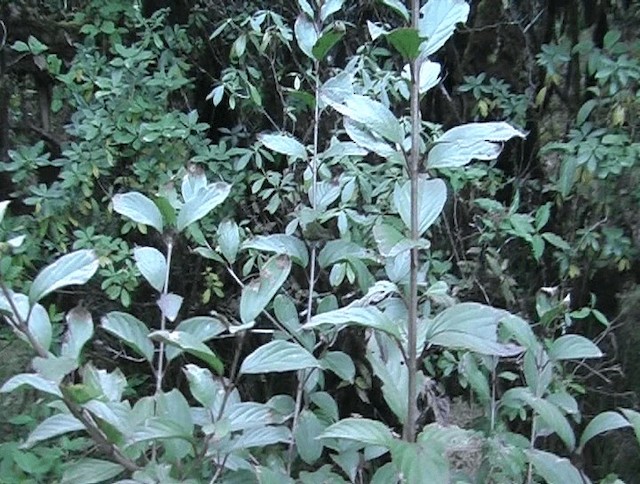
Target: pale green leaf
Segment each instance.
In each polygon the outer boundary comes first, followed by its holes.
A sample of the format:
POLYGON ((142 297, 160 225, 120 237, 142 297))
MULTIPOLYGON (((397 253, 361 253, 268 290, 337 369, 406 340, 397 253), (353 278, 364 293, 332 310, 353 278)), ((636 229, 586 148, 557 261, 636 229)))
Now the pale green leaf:
POLYGON ((264 133, 258 136, 259 141, 272 151, 289 156, 294 160, 307 160, 307 152, 305 146, 292 136, 279 134, 268 134, 264 133))
POLYGON ((595 344, 583 336, 572 334, 568 334, 560 337, 553 342, 549 350, 549 358, 556 360, 580 359, 587 358, 599 358, 604 355, 595 344))
POLYGON ((353 383, 355 376, 355 366, 350 356, 343 352, 339 351, 329 351, 320 359, 320 363, 325 370, 331 371, 343 380, 353 383))
POLYGON ((58 386, 52 381, 48 380, 37 374, 18 374, 7 380, 0 388, 0 393, 8 393, 21 386, 26 385, 38 390, 58 397, 62 397, 62 394, 58 386))
POLYGON ((93 320, 90 312, 81 306, 77 306, 66 314, 67 329, 61 347, 61 356, 66 356, 76 360, 78 359, 84 346, 90 339, 93 335, 94 329, 93 320))
POLYGON ((253 429, 248 432, 243 432, 239 438, 233 442, 232 449, 237 450, 242 450, 257 447, 263 447, 280 443, 289 443, 291 439, 291 432, 287 427, 281 426, 265 426, 265 427, 253 429))
POLYGON ((408 22, 410 20, 409 13, 404 3, 400 0, 380 0, 383 4, 387 6, 402 16, 404 20, 408 22))
POLYGON ((84 425, 76 418, 69 414, 56 414, 41 422, 29 435, 22 448, 29 448, 38 442, 70 432, 84 430, 84 425))
POLYGON ((66 286, 84 284, 94 275, 98 268, 98 258, 94 251, 90 250, 80 250, 65 255, 61 257, 41 271, 33 282, 29 292, 29 302, 35 303, 51 292, 66 286))
POLYGON ((254 320, 266 307, 278 291, 288 276, 291 269, 291 259, 285 255, 278 255, 271 258, 265 263, 260 272, 260 276, 250 282, 243 288, 240 303, 240 314, 242 322, 246 324, 254 320))
POLYGON ((307 247, 301 240, 294 236, 283 234, 273 234, 265 236, 258 236, 242 244, 242 249, 254 249, 279 254, 283 254, 289 256, 295 262, 299 264, 303 267, 307 266, 309 258, 307 247))
POLYGON ((293 433, 297 450, 300 457, 304 462, 310 465, 316 462, 322 456, 323 445, 320 439, 317 438, 326 427, 314 413, 305 409, 300 413, 298 421, 293 433))
POLYGON ((212 350, 190 333, 179 331, 172 331, 161 330, 150 333, 149 337, 158 340, 175 347, 200 359, 207 363, 211 368, 219 374, 223 373, 223 364, 219 358, 214 354, 212 350))
POLYGON ((163 293, 160 297, 157 302, 158 306, 161 310, 163 316, 172 322, 176 319, 183 302, 183 297, 172 293, 163 293))
POLYGON ((240 236, 238 226, 233 220, 225 219, 219 226, 217 231, 218 243, 220 250, 227 261, 232 264, 235 262, 240 242, 240 236))
POLYGON ((152 247, 136 247, 134 250, 134 258, 138 269, 143 276, 156 291, 161 292, 164 287, 167 274, 167 263, 164 255, 158 250, 152 247))
POLYGON ((420 10, 420 17, 418 25, 420 37, 427 39, 423 44, 421 48, 422 55, 425 57, 437 52, 453 34, 457 23, 465 23, 468 17, 470 9, 468 4, 462 0, 429 0, 420 10))
POLYGON ((322 4, 320 11, 320 18, 323 22, 331 15, 339 11, 343 8, 344 0, 325 0, 322 4))
MULTIPOLYGON (((175 330, 191 334, 196 340, 204 343, 225 331, 227 328, 219 319, 207 316, 198 316, 181 321, 175 329, 175 330)), ((172 360, 183 352, 178 347, 170 346, 165 349, 168 360, 172 360)))
POLYGON ((347 98, 343 104, 332 103, 332 107, 345 116, 355 121, 364 125, 370 130, 391 142, 401 144, 404 138, 404 132, 398 120, 392 112, 383 104, 368 97, 360 95, 352 95, 347 98))
POLYGON ((318 38, 318 33, 314 23, 305 15, 301 14, 297 18, 294 25, 294 32, 298 45, 304 54, 308 56, 309 58, 314 59, 312 50, 318 38))
POLYGON ((154 227, 159 232, 163 232, 163 219, 160 211, 153 201, 144 195, 138 192, 129 192, 122 194, 118 194, 113 197, 113 209, 118 213, 130 219, 135 222, 154 227))
POLYGON ((231 185, 223 182, 220 182, 211 184, 204 188, 202 188, 190 199, 182 206, 178 215, 176 222, 177 231, 182 231, 188 226, 204 217, 227 198, 231 189, 231 185))
POLYGON ((119 338, 126 344, 138 353, 146 358, 149 362, 153 362, 154 352, 154 347, 151 341, 148 339, 149 331, 143 322, 133 316, 126 313, 118 312, 110 312, 102 318, 101 323, 102 328, 113 335, 119 338))
POLYGON ((241 366, 240 373, 249 374, 293 371, 308 368, 318 368, 321 366, 317 359, 308 351, 297 343, 281 340, 274 340, 258 348, 248 356, 246 357, 241 366))
POLYGON ((591 420, 584 430, 580 439, 579 446, 576 452, 581 453, 588 441, 596 436, 608 431, 631 426, 630 422, 619 413, 611 411, 606 411, 599 414, 591 420))
POLYGON ((385 314, 375 307, 347 307, 319 314, 314 315, 309 322, 302 327, 306 329, 322 326, 332 326, 355 325, 367 327, 385 332, 396 338, 400 337, 398 328, 385 314))
POLYGON ((554 454, 535 449, 526 450, 529 459, 538 475, 542 477, 547 484, 581 484, 589 481, 585 479, 578 469, 575 468, 568 459, 560 457, 554 454))
POLYGON ((621 411, 633 427, 636 438, 640 444, 640 413, 634 410, 628 409, 621 409, 621 411))
POLYGON ((333 438, 351 440, 363 445, 373 445, 388 448, 392 445, 394 438, 390 430, 386 425, 379 421, 362 418, 347 418, 339 421, 327 428, 319 437, 323 439, 333 438))
POLYGON ((6 211, 10 203, 10 201, 8 200, 2 200, 4 201, 0 201, 0 223, 3 221, 6 211))
POLYGON ((114 478, 125 470, 123 466, 114 462, 90 458, 84 458, 71 464, 66 468, 62 478, 61 484, 94 484, 107 481, 111 482, 114 478))
MULTIPOLYGON (((440 179, 429 179, 421 178, 418 183, 418 197, 417 201, 418 215, 418 232, 420 236, 434 223, 442 211, 447 197, 447 191, 445 183, 440 179)), ((400 216, 408 229, 411 230, 411 182, 407 181, 403 186, 396 185, 394 192, 394 205, 400 216)))

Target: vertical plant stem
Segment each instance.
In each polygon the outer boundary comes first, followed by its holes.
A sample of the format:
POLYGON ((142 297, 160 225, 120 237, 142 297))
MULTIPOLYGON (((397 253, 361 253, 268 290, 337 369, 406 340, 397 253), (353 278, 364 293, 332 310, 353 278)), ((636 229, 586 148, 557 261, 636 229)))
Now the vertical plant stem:
MULTIPOLYGON (((410 254, 410 279, 408 303, 408 347, 407 351, 408 391, 407 419, 403 431, 403 439, 412 443, 415 439, 415 427, 417 416, 416 393, 417 353, 416 349, 417 333, 418 299, 418 284, 417 277, 419 262, 418 247, 412 247, 410 254)), ((418 202, 418 171, 420 137, 419 132, 421 124, 419 83, 420 57, 411 61, 411 98, 410 102, 411 114, 411 151, 408 166, 411 188, 411 240, 419 239, 418 202)), ((412 28, 417 29, 419 17, 419 0, 412 0, 412 28)))
MULTIPOLYGON (((161 393, 165 369, 164 366, 164 360, 165 346, 164 342, 160 342, 159 348, 159 352, 156 375, 156 394, 161 393)), ((165 279, 162 294, 167 296, 169 285, 169 274, 171 265, 173 242, 170 238, 167 242, 167 259, 165 279)), ((163 332, 166 328, 166 318, 163 312, 161 316, 160 328, 163 332)))

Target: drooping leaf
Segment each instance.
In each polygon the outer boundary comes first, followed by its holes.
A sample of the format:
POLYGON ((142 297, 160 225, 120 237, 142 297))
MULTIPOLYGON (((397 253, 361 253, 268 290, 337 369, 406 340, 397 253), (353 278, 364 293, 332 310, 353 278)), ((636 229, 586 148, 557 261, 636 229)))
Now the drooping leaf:
POLYGON ((294 32, 298 45, 304 54, 308 56, 309 58, 314 59, 313 52, 313 48, 318 38, 318 33, 314 24, 305 14, 300 14, 297 18, 294 25, 294 32))
POLYGON ((80 285, 84 284, 94 275, 98 268, 98 258, 94 251, 90 250, 80 250, 62 256, 53 263, 42 270, 33 282, 29 292, 29 300, 32 304, 38 301, 48 294, 63 287, 71 285, 80 285))
POLYGON ((67 329, 61 347, 61 356, 65 356, 77 360, 85 344, 93 336, 94 328, 92 317, 89 311, 81 306, 77 306, 66 314, 67 329))
POLYGON ((606 411, 599 414, 591 420, 583 432, 579 442, 579 446, 576 452, 581 453, 588 441, 597 436, 608 431, 631 426, 630 422, 618 412, 606 411))
POLYGON ((144 195, 138 192, 130 192, 122 194, 118 194, 113 197, 113 207, 116 212, 130 219, 135 222, 154 227, 157 231, 162 233, 163 229, 163 219, 160 211, 153 201, 144 195))
POLYGON ((385 332, 396 338, 400 337, 398 328, 385 314, 375 307, 372 306, 368 307, 347 307, 319 314, 314 315, 309 322, 302 327, 306 329, 318 327, 323 325, 330 326, 355 325, 367 327, 385 332))
POLYGON ((299 417, 298 424, 295 428, 293 433, 296 445, 296 449, 304 462, 311 465, 321 457, 323 448, 322 442, 317 438, 326 427, 314 413, 305 409, 300 413, 299 417))
POLYGON ((58 397, 62 397, 62 394, 58 386, 52 381, 48 380, 37 374, 18 374, 7 380, 0 388, 0 393, 8 393, 21 386, 26 385, 38 390, 58 397))
POLYGON ((313 47, 312 52, 314 58, 318 60, 323 60, 330 50, 334 46, 344 37, 344 31, 340 31, 333 29, 320 35, 318 39, 313 47))
POLYGON ((258 348, 248 356, 246 357, 241 366, 240 373, 247 374, 293 371, 308 368, 318 368, 321 366, 319 361, 307 350, 297 343, 281 340, 274 340, 258 348))
POLYGON ((130 314, 119 312, 110 312, 102 318, 101 323, 102 328, 120 339, 135 351, 146 358, 149 362, 153 362, 154 352, 154 347, 151 341, 148 339, 149 331, 145 324, 130 314))
POLYGON ((343 352, 339 351, 329 351, 319 360, 324 369, 331 371, 342 379, 351 383, 354 381, 356 371, 354 363, 350 356, 343 352))
POLYGON ((568 459, 560 457, 554 454, 535 449, 525 451, 537 474, 543 478, 546 483, 551 484, 585 483, 590 481, 584 479, 580 472, 571 463, 568 459))
POLYGON ((307 247, 300 239, 294 236, 283 234, 272 234, 265 236, 258 236, 242 244, 242 249, 253 249, 280 254, 284 254, 292 258, 293 261, 299 264, 303 267, 307 266, 309 258, 307 247))
POLYGON ((377 154, 382 157, 391 160, 401 160, 400 153, 386 142, 382 137, 375 134, 367 128, 365 124, 357 122, 349 118, 345 118, 344 123, 345 130, 348 136, 359 146, 377 154))
POLYGON ((76 418, 69 414, 55 414, 41 422, 29 435, 22 448, 29 448, 41 441, 70 432, 75 431, 84 430, 84 425, 76 418))
POLYGON ((238 226, 233 220, 225 219, 218 227, 217 234, 220 250, 227 261, 232 264, 235 262, 240 242, 240 236, 238 226))
POLYGON ((405 21, 410 21, 409 13, 404 3, 400 0, 380 0, 383 4, 389 7, 397 13, 401 15, 405 21))
POLYGON ((42 305, 36 303, 32 308, 31 313, 29 317, 28 324, 29 331, 44 350, 48 351, 50 347, 52 339, 52 325, 48 314, 42 305))
POLYGON ((362 124, 375 133, 392 142, 401 144, 404 138, 404 132, 398 120, 392 112, 383 104, 368 97, 360 95, 352 95, 347 98, 343 104, 332 103, 332 107, 345 116, 357 122, 362 124))
POLYGON ((225 200, 229 194, 232 186, 224 182, 212 183, 206 187, 201 189, 190 199, 183 205, 178 214, 176 222, 176 227, 178 231, 182 231, 188 226, 204 217, 212 210, 225 200))
POLYGON ((220 359, 214 354, 212 350, 190 333, 179 331, 171 331, 161 330, 150 333, 149 337, 158 340, 175 347, 200 359, 207 363, 211 368, 219 374, 222 374, 224 367, 220 359))
POLYGON ((262 144, 263 144, 270 150, 292 157, 293 160, 307 160, 307 151, 303 144, 293 137, 288 135, 278 134, 271 134, 264 133, 258 136, 258 138, 262 144))
POLYGON ((159 292, 163 290, 167 273, 167 263, 164 255, 158 250, 152 247, 136 247, 134 250, 134 257, 137 268, 150 285, 159 292))
POLYGON ((560 337, 553 342, 549 350, 549 358, 557 360, 577 359, 590 358, 599 358, 604 355, 599 348, 591 341, 583 336, 572 334, 568 334, 560 337))
POLYGON ((265 426, 265 427, 253 429, 248 432, 243 432, 239 438, 233 442, 232 449, 237 450, 242 450, 257 447, 263 447, 279 443, 289 443, 291 439, 291 432, 287 427, 281 426, 265 426))
POLYGON ((62 478, 61 484, 94 484, 108 481, 111 482, 117 476, 125 470, 123 466, 114 462, 90 458, 84 458, 71 464, 66 468, 62 478))
MULTIPOLYGON (((191 334, 197 341, 204 342, 208 341, 228 329, 219 319, 207 316, 197 316, 181 321, 174 330, 191 334)), ((183 352, 176 346, 170 346, 165 349, 168 360, 172 360, 183 352)))
POLYGON ((183 370, 187 378, 191 393, 196 400, 206 408, 210 408, 215 400, 217 388, 214 383, 213 377, 211 373, 208 369, 199 367, 193 364, 186 364, 183 370))
POLYGON ((65 356, 56 356, 50 355, 46 358, 36 357, 32 360, 32 367, 38 374, 51 381, 59 385, 61 383, 65 376, 74 371, 78 368, 78 363, 77 359, 65 356))
POLYGON ((291 269, 291 259, 285 255, 278 255, 271 258, 265 263, 260 272, 260 276, 252 281, 243 288, 240 303, 240 314, 242 322, 246 324, 254 320, 266 307, 278 291, 288 276, 291 269))
POLYGON ((238 402, 229 406, 224 412, 224 416, 229 422, 229 430, 233 432, 237 431, 263 427, 270 424, 278 423, 272 408, 265 404, 254 402, 238 402))
POLYGON ((420 37, 428 39, 421 46, 422 55, 426 57, 438 51, 453 34, 457 23, 465 23, 468 17, 470 9, 468 4, 462 0, 429 0, 420 10, 421 15, 418 26, 420 37))
POLYGON ((142 442, 154 440, 181 439, 191 441, 191 434, 186 432, 179 423, 164 417, 152 417, 147 419, 135 428, 127 440, 128 446, 142 442))
POLYGON ((363 418, 347 418, 341 420, 330 426, 318 437, 324 439, 331 438, 351 440, 363 445, 371 445, 389 448, 393 442, 393 435, 390 430, 386 425, 379 421, 363 418))
MULTIPOLYGON (((418 198, 417 202, 418 210, 418 232, 420 236, 433 224, 443 210, 447 195, 446 184, 440 179, 428 179, 420 178, 418 185, 418 198)), ((411 230, 411 182, 407 182, 401 187, 397 184, 394 190, 394 205, 400 216, 408 229, 411 230)))
POLYGON ((161 310, 163 316, 172 322, 176 319, 183 302, 183 297, 172 293, 163 293, 160 297, 157 302, 158 306, 161 310))

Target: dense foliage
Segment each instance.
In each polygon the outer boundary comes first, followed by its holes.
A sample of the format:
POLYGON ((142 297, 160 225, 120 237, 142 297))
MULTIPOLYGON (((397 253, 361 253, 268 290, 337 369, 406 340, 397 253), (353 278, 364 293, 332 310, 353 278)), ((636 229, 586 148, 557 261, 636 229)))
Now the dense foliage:
POLYGON ((640 392, 638 256, 640 54, 638 5, 600 0, 578 2, 485 0, 376 1, 310 0, 234 3, 112 0, 2 2, 0 72, 0 352, 6 363, 0 371, 0 411, 9 418, 0 424, 0 482, 432 483, 437 482, 634 482, 640 472, 640 392))

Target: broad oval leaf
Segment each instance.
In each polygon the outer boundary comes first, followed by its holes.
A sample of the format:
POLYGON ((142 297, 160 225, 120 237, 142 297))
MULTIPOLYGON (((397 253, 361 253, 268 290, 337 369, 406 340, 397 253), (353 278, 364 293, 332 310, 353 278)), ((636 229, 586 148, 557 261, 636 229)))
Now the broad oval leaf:
MULTIPOLYGON (((174 330, 191 334, 197 340, 203 343, 226 331, 227 327, 218 319, 210 316, 198 316, 181 321, 174 330)), ((168 360, 172 360, 183 352, 176 346, 168 346, 165 350, 168 360)))
POLYGON ((583 336, 573 334, 569 334, 560 337, 553 342, 549 350, 549 358, 556 360, 580 359, 587 358, 599 358, 604 355, 599 348, 590 340, 583 336))
POLYGON ((293 433, 296 445, 296 449, 304 462, 308 464, 312 464, 318 460, 321 456, 323 448, 322 442, 317 438, 326 427, 326 424, 321 421, 312 411, 304 409, 299 415, 298 424, 295 428, 293 433))
POLYGON ((305 146, 292 136, 279 134, 268 134, 264 133, 258 136, 259 141, 269 149, 278 153, 286 155, 291 157, 295 160, 299 159, 303 160, 307 160, 307 152, 305 146))
POLYGON ((383 104, 368 97, 360 95, 352 95, 347 98, 343 104, 332 103, 332 107, 345 116, 355 121, 364 125, 370 130, 388 140, 394 143, 401 144, 404 138, 404 132, 400 123, 393 113, 383 104))
POLYGON ((84 430, 84 426, 75 416, 68 414, 56 414, 42 421, 29 435, 22 447, 25 448, 29 448, 41 441, 70 432, 84 430))
POLYGON ((332 47, 338 43, 344 36, 344 32, 333 29, 320 35, 318 39, 314 45, 312 50, 312 54, 316 60, 323 60, 332 47))
POLYGON ((65 286, 85 284, 96 272, 99 266, 97 254, 91 250, 80 250, 65 255, 56 260, 55 262, 43 269, 32 283, 29 294, 29 300, 32 304, 38 301, 48 294, 65 286))
POLYGON ((183 302, 183 297, 172 293, 163 293, 158 300, 157 303, 161 311, 163 316, 172 322, 176 319, 183 302))
POLYGON ((394 440, 393 435, 388 427, 379 421, 363 418, 347 418, 341 420, 330 426, 318 437, 323 439, 328 438, 344 439, 355 441, 363 445, 371 445, 389 448, 392 444, 394 440))
POLYGON ((202 188, 190 199, 182 206, 178 215, 176 222, 176 227, 180 232, 188 226, 204 217, 212 210, 225 200, 229 194, 232 186, 223 182, 219 182, 211 184, 204 188, 202 188))
POLYGON ((597 415, 597 416, 592 419, 584 430, 580 439, 579 446, 576 452, 581 453, 588 441, 600 434, 608 431, 631 426, 629 421, 619 413, 611 411, 607 411, 597 415))
POLYGON ((475 141, 483 140, 497 142, 504 142, 514 137, 525 138, 525 133, 517 129, 505 122, 479 122, 460 125, 450 129, 443 134, 436 142, 475 141))
POLYGON ((298 344, 289 341, 279 340, 274 340, 260 347, 246 357, 241 366, 240 373, 249 374, 294 371, 309 368, 319 368, 321 366, 317 359, 308 351, 298 344))
POLYGON ((61 398, 62 394, 59 387, 53 382, 44 378, 37 374, 19 374, 12 377, 4 383, 0 389, 0 393, 8 393, 21 386, 26 385, 38 390, 61 398))
POLYGON ((125 470, 123 466, 114 462, 90 458, 84 458, 80 460, 72 463, 66 467, 60 484, 94 484, 104 482, 114 482, 112 479, 114 478, 125 470))
POLYGON ((297 18, 294 25, 294 32, 298 45, 305 55, 314 60, 313 52, 313 48, 318 38, 318 33, 314 24, 305 14, 300 14, 297 18))
POLYGON ((48 351, 50 347, 52 339, 52 325, 48 313, 41 304, 35 304, 32 308, 28 323, 28 327, 30 332, 35 339, 45 351, 48 351))
POLYGON ((149 331, 145 324, 130 314, 119 312, 110 312, 101 319, 101 326, 108 332, 119 338, 126 344, 138 353, 146 358, 149 362, 153 362, 154 352, 154 346, 148 338, 149 331))
POLYGON ((274 234, 265 236, 258 236, 242 244, 243 249, 253 249, 280 254, 284 254, 292 258, 293 261, 299 263, 302 267, 306 267, 309 259, 307 247, 301 240, 294 236, 283 234, 274 234))
POLYGON ((397 325, 392 322, 382 311, 375 307, 371 306, 367 307, 347 307, 315 315, 311 319, 307 324, 303 325, 304 330, 321 326, 331 326, 354 325, 367 327, 387 333, 399 339, 400 335, 397 325))
POLYGON ((144 195, 138 192, 129 192, 122 194, 118 194, 113 197, 113 207, 116 212, 130 219, 135 222, 154 227, 159 232, 163 232, 163 219, 160 211, 153 201, 144 195))
POLYGON ((421 46, 421 54, 426 57, 438 51, 453 34, 457 23, 465 23, 468 17, 470 9, 469 5, 463 0, 429 0, 420 10, 420 17, 418 25, 420 37, 428 39, 421 46))
POLYGON ((525 451, 537 474, 543 478, 546 483, 551 484, 577 484, 589 482, 571 463, 568 459, 560 457, 554 454, 535 449, 525 451))
POLYGON ((169 331, 164 330, 152 332, 148 337, 159 340, 167 344, 177 347, 183 351, 197 357, 207 363, 217 374, 223 374, 224 366, 220 359, 214 354, 212 350, 194 336, 188 333, 180 331, 169 331))
MULTIPOLYGON (((442 211, 447 197, 447 191, 445 183, 440 179, 427 179, 421 178, 418 183, 418 232, 420 236, 434 223, 442 211)), ((394 190, 394 201, 395 207, 407 228, 411 231, 411 182, 408 181, 401 187, 397 184, 394 190)))
POLYGON ((94 329, 93 320, 90 312, 81 306, 77 306, 66 314, 67 329, 61 347, 61 356, 69 357, 77 361, 82 350, 87 341, 93 336, 94 329))
POLYGON ((240 303, 240 314, 242 322, 246 324, 254 320, 266 307, 278 291, 290 273, 291 267, 291 259, 285 255, 279 255, 271 258, 265 263, 260 272, 260 276, 252 281, 243 288, 240 303))
POLYGON ((167 274, 167 263, 164 255, 158 250, 152 247, 136 247, 134 250, 134 257, 137 267, 143 276, 156 291, 161 292, 164 287, 167 274))
POLYGON ((240 235, 238 226, 233 220, 225 219, 218 227, 217 233, 218 243, 220 250, 227 261, 232 264, 235 262, 240 242, 240 235))
POLYGON ((390 8, 403 17, 404 20, 408 22, 410 19, 409 12, 404 4, 401 0, 381 0, 382 3, 390 8))

